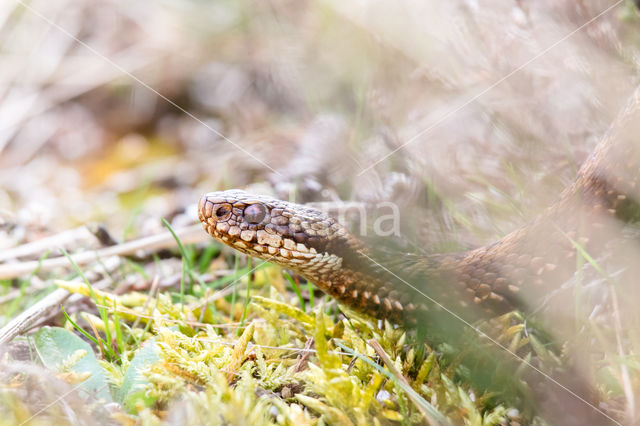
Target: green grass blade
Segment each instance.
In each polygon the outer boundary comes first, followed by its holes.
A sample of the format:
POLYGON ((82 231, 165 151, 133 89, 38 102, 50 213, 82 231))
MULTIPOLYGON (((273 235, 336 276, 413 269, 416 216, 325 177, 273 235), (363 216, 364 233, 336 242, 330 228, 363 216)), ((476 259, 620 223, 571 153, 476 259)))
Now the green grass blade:
POLYGON ((304 299, 302 296, 300 288, 291 275, 284 271, 283 270, 283 274, 287 280, 288 280, 297 296, 300 303, 301 309, 306 312, 306 304, 304 299))

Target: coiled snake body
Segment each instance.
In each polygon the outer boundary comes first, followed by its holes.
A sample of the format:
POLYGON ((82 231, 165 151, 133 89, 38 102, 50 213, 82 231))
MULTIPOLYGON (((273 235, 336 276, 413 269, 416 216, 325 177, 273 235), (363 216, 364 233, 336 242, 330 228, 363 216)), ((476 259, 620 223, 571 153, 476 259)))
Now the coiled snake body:
POLYGON ((576 180, 564 190, 557 202, 531 223, 492 244, 463 253, 428 255, 400 253, 381 259, 333 218, 309 207, 235 190, 208 193, 200 199, 198 211, 205 230, 216 239, 244 253, 280 264, 298 273, 341 302, 362 311, 398 322, 415 322, 418 313, 432 309, 425 295, 468 318, 474 318, 480 315, 496 315, 515 309, 525 309, 534 305, 552 289, 568 279, 576 270, 575 256, 578 250, 594 250, 601 247, 621 221, 627 222, 635 218, 637 210, 640 152, 640 92, 636 91, 630 103, 580 169, 576 180))

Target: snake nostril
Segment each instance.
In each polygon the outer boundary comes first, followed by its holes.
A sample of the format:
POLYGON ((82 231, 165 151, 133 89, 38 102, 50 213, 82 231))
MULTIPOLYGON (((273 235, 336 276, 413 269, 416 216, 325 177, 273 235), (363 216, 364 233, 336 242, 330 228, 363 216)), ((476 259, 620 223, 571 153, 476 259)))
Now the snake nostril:
POLYGON ((217 208, 215 213, 218 220, 223 220, 227 219, 230 215, 232 210, 231 206, 227 204, 223 204, 217 208))
POLYGON ((247 222, 253 224, 257 224, 263 221, 266 215, 266 209, 264 205, 260 204, 253 204, 244 209, 244 217, 247 222))

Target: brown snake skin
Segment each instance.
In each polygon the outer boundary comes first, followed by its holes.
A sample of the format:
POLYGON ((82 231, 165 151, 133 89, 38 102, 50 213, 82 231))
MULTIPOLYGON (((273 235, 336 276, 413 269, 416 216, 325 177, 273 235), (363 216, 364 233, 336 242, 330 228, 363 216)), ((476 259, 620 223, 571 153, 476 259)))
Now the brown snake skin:
POLYGON ((234 190, 208 193, 200 199, 198 211, 205 230, 217 240, 242 252, 287 267, 314 283, 322 290, 345 304, 380 318, 387 318, 396 322, 415 322, 416 313, 432 309, 425 294, 470 319, 483 315, 496 315, 515 309, 526 309, 536 305, 551 291, 575 274, 577 247, 596 254, 611 237, 612 232, 619 236, 620 223, 636 220, 640 169, 640 93, 637 89, 631 101, 580 169, 575 181, 563 191, 557 202, 531 223, 507 235, 495 243, 463 253, 428 255, 400 253, 384 258, 376 258, 373 252, 334 219, 317 210, 305 206, 234 190))

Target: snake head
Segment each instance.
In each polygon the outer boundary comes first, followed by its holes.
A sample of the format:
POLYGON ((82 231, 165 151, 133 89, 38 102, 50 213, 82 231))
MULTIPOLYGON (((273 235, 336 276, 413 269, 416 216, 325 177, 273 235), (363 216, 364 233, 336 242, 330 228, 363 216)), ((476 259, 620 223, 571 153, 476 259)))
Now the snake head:
POLYGON ((318 288, 348 305, 372 313, 379 312, 381 317, 393 318, 399 322, 405 313, 404 304, 407 312, 414 309, 409 292, 400 293, 388 284, 391 276, 385 275, 366 253, 367 248, 334 218, 319 210, 306 206, 279 200, 266 196, 250 194, 238 189, 203 194, 198 205, 198 214, 205 230, 218 241, 246 254, 279 264, 295 272, 315 284, 318 288))
POLYGON ((198 205, 198 216, 205 230, 213 237, 223 243, 249 255, 277 263, 302 273, 308 277, 316 276, 313 272, 327 271, 340 267, 343 258, 336 254, 334 248, 343 246, 348 237, 346 229, 335 220, 321 211, 305 206, 279 200, 266 196, 250 194, 239 190, 228 190, 208 193, 202 196, 198 205))

